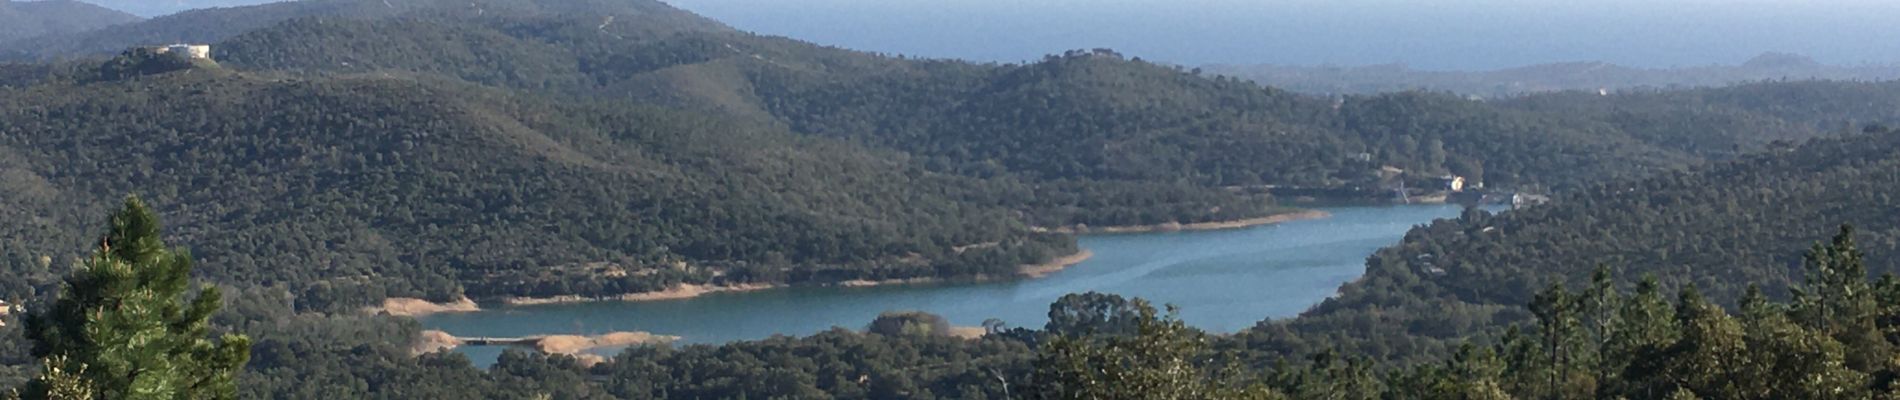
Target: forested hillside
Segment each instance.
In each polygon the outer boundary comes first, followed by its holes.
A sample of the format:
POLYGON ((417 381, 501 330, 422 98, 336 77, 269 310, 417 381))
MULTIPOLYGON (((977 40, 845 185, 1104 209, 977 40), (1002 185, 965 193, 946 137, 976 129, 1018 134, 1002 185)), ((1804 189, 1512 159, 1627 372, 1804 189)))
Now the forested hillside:
POLYGON ((586 16, 596 25, 619 18, 653 31, 698 30, 727 30, 726 26, 654 1, 639 0, 299 0, 247 6, 193 10, 103 29, 45 36, 9 43, 0 43, 0 61, 26 61, 109 55, 129 47, 173 43, 210 43, 293 19, 309 17, 341 19, 454 18, 493 16, 563 15, 586 16))
MULTIPOLYGON (((1029 192, 1021 187, 924 172, 895 156, 833 141, 798 137, 769 127, 656 108, 553 102, 426 79, 351 77, 315 80, 278 80, 211 69, 196 69, 120 82, 62 83, 0 92, 0 148, 8 227, 9 277, 45 276, 44 256, 63 264, 86 238, 80 227, 110 199, 133 192, 172 206, 161 209, 206 263, 205 275, 219 282, 287 285, 320 299, 375 301, 386 294, 448 299, 465 291, 477 296, 609 295, 662 289, 678 283, 822 283, 846 280, 1009 275, 1019 266, 1074 250, 1068 237, 1032 234, 995 200, 1029 192), (1002 245, 965 251, 955 249, 984 242, 1002 245)), ((27 282, 8 279, 9 292, 20 292, 27 282)))
POLYGON ((1900 191, 1900 134, 1880 126, 1851 137, 1811 142, 1689 172, 1661 174, 1653 178, 1608 182, 1565 196, 1551 204, 1492 216, 1475 211, 1458 220, 1446 220, 1412 231, 1402 243, 1373 255, 1364 278, 1341 289, 1341 295, 1292 320, 1266 322, 1239 336, 1239 346, 1269 354, 1334 348, 1378 358, 1407 359, 1445 354, 1468 334, 1494 333, 1500 322, 1530 318, 1518 305, 1529 304, 1537 292, 1556 282, 1579 288, 1597 265, 1611 267, 1623 287, 1645 276, 1654 276, 1665 289, 1696 285, 1718 303, 1734 305, 1749 285, 1759 285, 1767 295, 1779 298, 1803 278, 1801 253, 1840 223, 1861 227, 1857 240, 1867 255, 1867 269, 1873 274, 1900 273, 1900 209, 1894 208, 1892 194, 1900 191))
MULTIPOLYGON (((1554 397, 1557 392, 1653 398, 1683 392, 1721 398, 1774 398, 1777 378, 1856 396, 1891 391, 1897 367, 1869 360, 1893 353, 1889 339, 1855 337, 1840 324, 1900 332, 1900 282, 1854 285, 1861 277, 1804 280, 1825 266, 1900 273, 1900 214, 1889 195, 1900 189, 1900 135, 1878 124, 1900 122, 1900 84, 1778 81, 1698 90, 1546 94, 1483 102, 1431 91, 1320 98, 1154 63, 1102 49, 1072 51, 1020 66, 905 59, 744 33, 656 2, 637 0, 310 0, 189 12, 87 33, 57 34, 1 45, 16 60, 80 57, 62 63, 0 65, 0 299, 38 305, 77 259, 96 248, 102 216, 129 193, 144 197, 165 220, 167 239, 192 250, 194 280, 232 293, 211 325, 256 338, 239 393, 248 398, 758 398, 1013 398, 1023 396, 1137 398, 1121 389, 1318 398, 1391 398, 1441 389, 1445 398, 1554 397), (990 278, 1078 250, 1072 237, 1037 228, 1235 220, 1287 211, 1255 191, 1269 185, 1380 190, 1387 166, 1424 178, 1456 173, 1496 189, 1557 192, 1556 202, 1492 216, 1478 211, 1423 227, 1368 260, 1366 276, 1304 315, 1228 336, 1203 335, 1136 301, 1082 294, 1057 302, 1044 329, 992 329, 979 340, 952 338, 935 325, 895 321, 895 332, 836 331, 715 346, 636 348, 592 367, 575 358, 511 352, 486 373, 455 354, 411 354, 420 329, 412 319, 361 315, 361 307, 391 297, 614 296, 692 284, 833 284, 854 280, 990 278), (1617 348, 1604 320, 1569 314, 1582 298, 1610 298, 1610 287, 1629 292, 1638 335, 1617 348), (125 47, 178 41, 215 43, 214 59, 144 67, 125 47), (1699 363, 1794 354, 1809 364, 1720 375, 1699 363), (1858 252, 1812 245, 1843 224, 1859 225, 1858 252), (1877 288, 1879 309, 1836 314, 1841 297, 1865 302, 1877 288), (1102 389, 1104 369, 1077 366, 1113 365, 1125 385, 1102 389), (1746 297, 1750 284, 1788 307, 1746 297), (1553 287, 1561 282, 1598 297, 1573 297, 1553 287), (1574 352, 1588 363, 1540 362, 1574 352)), ((19 328, 0 329, 0 387, 13 387, 38 367, 19 328)))
POLYGON ((43 36, 73 34, 140 21, 137 16, 78 1, 64 0, 21 1, 8 0, 0 2, 0 45, 24 39, 43 36))

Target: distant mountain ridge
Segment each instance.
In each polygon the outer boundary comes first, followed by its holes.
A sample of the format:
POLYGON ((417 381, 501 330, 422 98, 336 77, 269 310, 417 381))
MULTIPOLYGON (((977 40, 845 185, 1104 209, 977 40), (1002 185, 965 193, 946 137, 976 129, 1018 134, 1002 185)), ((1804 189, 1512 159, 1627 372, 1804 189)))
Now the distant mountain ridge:
POLYGON ((143 20, 137 16, 83 2, 68 0, 50 0, 30 1, 0 0, 0 44, 40 36, 78 33, 123 24, 132 23, 143 20))
POLYGON ((1442 71, 1416 70, 1400 64, 1349 67, 1258 65, 1215 65, 1203 67, 1210 73, 1232 76, 1294 91, 1328 95, 1363 94, 1410 90, 1446 91, 1464 95, 1493 98, 1547 92, 1572 90, 1595 92, 1601 90, 1616 91, 1641 88, 1658 89, 1712 87, 1758 81, 1822 79, 1827 80, 1874 81, 1900 79, 1900 65, 1838 66, 1825 65, 1803 55, 1771 52, 1762 54, 1739 65, 1690 67, 1661 69, 1628 67, 1602 62, 1577 62, 1544 64, 1489 71, 1442 71))
MULTIPOLYGON (((1573 118, 1561 107, 1599 101, 1565 97, 1535 97, 1536 109, 1481 103, 1433 93, 1400 93, 1335 99, 1299 94, 1142 61, 1108 51, 1075 51, 1020 66, 886 57, 779 38, 724 31, 682 31, 671 34, 603 33, 594 26, 563 18, 500 18, 449 23, 424 19, 327 22, 307 18, 240 35, 220 44, 222 60, 235 67, 318 75, 383 71, 440 75, 511 89, 664 105, 782 124, 797 132, 864 142, 908 153, 937 170, 977 176, 1011 174, 1060 182, 1067 180, 1186 182, 1201 186, 1358 184, 1384 164, 1425 173, 1458 173, 1509 187, 1525 183, 1565 188, 1603 177, 1677 168, 1705 157, 1725 157, 1773 140, 1811 137, 1839 127, 1835 120, 1881 121, 1900 115, 1869 109, 1824 120, 1764 118, 1736 104, 1663 115, 1667 118, 1702 118, 1736 127, 1690 142, 1672 143, 1673 138, 1652 128, 1666 121, 1611 121, 1625 114, 1597 114, 1589 119, 1573 118)), ((1111 220, 1055 217, 1042 223, 1107 223, 1111 220)), ((1876 104, 1888 104, 1876 91, 1867 93, 1876 104)))

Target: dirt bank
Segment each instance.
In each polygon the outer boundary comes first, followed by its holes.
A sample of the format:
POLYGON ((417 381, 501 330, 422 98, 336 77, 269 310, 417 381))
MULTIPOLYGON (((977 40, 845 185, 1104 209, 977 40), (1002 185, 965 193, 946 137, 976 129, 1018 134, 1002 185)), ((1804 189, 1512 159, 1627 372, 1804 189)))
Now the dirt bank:
POLYGON ((379 306, 365 307, 363 312, 373 315, 386 313, 393 316, 416 317, 437 313, 460 312, 471 312, 480 311, 480 307, 471 299, 464 297, 454 302, 446 303, 433 303, 422 299, 408 298, 388 298, 379 306))
POLYGON ((1227 221, 1204 222, 1184 224, 1176 222, 1152 225, 1093 227, 1081 225, 1052 228, 1037 228, 1042 231, 1078 234, 1103 234, 1136 233, 1234 229, 1294 221, 1325 218, 1331 216, 1326 211, 1308 210, 1262 217, 1227 221))
POLYGON ((725 286, 690 284, 683 284, 666 290, 653 292, 635 293, 604 297, 560 296, 544 298, 528 298, 518 297, 506 299, 506 303, 513 305, 532 305, 608 301, 653 301, 687 299, 713 293, 732 292, 745 292, 784 287, 779 284, 745 284, 729 286, 725 286))
MULTIPOLYGON (((1073 254, 1057 258, 1044 263, 1018 266, 1018 272, 1013 276, 978 276, 971 280, 978 281, 992 281, 1008 279, 1029 278, 1041 278, 1082 262, 1092 257, 1093 253, 1087 250, 1083 250, 1073 254)), ((835 286, 852 287, 866 287, 890 285, 919 284, 943 282, 944 279, 931 277, 885 280, 852 280, 839 283, 835 286)))
POLYGON ((418 355, 453 349, 463 345, 462 340, 444 331, 436 330, 428 330, 422 332, 410 348, 412 355, 418 355))
POLYGON ((1027 278, 1041 278, 1062 270, 1085 261, 1093 257, 1094 254, 1090 251, 1085 249, 1071 255, 1062 257, 1041 264, 1023 265, 1019 270, 1020 275, 1027 278))
POLYGON ((619 347, 637 345, 670 343, 679 339, 679 336, 656 335, 646 332, 614 332, 608 334, 593 336, 565 335, 551 335, 542 337, 532 345, 535 349, 547 354, 559 354, 576 355, 592 349, 608 347, 619 347))
POLYGON ((646 332, 617 332, 592 336, 570 335, 537 335, 513 338, 458 337, 440 330, 428 330, 421 333, 410 346, 412 356, 453 349, 472 343, 485 346, 519 346, 531 348, 546 354, 561 354, 579 357, 586 364, 590 365, 606 359, 586 352, 598 348, 670 343, 679 340, 679 336, 657 335, 646 332))

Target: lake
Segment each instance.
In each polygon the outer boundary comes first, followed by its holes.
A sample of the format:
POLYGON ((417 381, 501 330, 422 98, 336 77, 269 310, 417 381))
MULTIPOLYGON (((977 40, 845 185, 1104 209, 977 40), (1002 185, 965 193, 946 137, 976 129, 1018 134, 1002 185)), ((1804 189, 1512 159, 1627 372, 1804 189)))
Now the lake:
MULTIPOLYGON (((1081 236, 1079 245, 1093 252, 1095 257, 1046 278, 1003 282, 880 286, 859 288, 833 287, 801 287, 737 293, 718 293, 690 299, 647 302, 603 302, 501 307, 473 313, 439 314, 418 318, 425 327, 461 336, 523 336, 537 334, 596 334, 617 331, 641 331, 680 336, 685 343, 720 343, 781 335, 807 335, 838 327, 861 329, 882 312, 897 310, 919 310, 939 314, 958 326, 976 326, 993 317, 1015 326, 1039 328, 1045 323, 1049 304, 1065 294, 1094 291, 1148 299, 1153 303, 1178 305, 1183 321, 1207 331, 1228 333, 1249 327, 1264 319, 1292 317, 1336 293, 1338 287, 1363 275, 1365 258, 1378 249, 1397 243, 1410 228, 1440 218, 1455 218, 1463 208, 1454 204, 1323 208, 1332 217, 1231 230, 1081 236)), ((481 365, 491 364, 501 347, 464 347, 459 349, 481 365)))

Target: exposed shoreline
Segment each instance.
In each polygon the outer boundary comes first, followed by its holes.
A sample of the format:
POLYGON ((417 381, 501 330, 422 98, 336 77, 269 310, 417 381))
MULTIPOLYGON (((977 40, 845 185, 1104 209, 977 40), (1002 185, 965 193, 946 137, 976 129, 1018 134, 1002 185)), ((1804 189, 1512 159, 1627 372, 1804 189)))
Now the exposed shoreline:
POLYGON ((1075 234, 1112 234, 1215 230, 1236 229, 1295 221, 1327 218, 1332 215, 1328 212, 1317 210, 1300 211, 1253 218, 1225 221, 1204 222, 1183 224, 1178 222, 1150 225, 1092 227, 1080 225, 1051 228, 1036 228, 1040 231, 1075 234))
POLYGON ((364 307, 363 312, 372 315, 387 314, 392 316, 411 317, 417 317, 440 313, 476 312, 481 310, 478 304, 465 296, 456 301, 445 303, 434 303, 423 299, 409 298, 388 298, 379 306, 364 307))
MULTIPOLYGON (((511 306, 561 304, 614 301, 633 302, 677 300, 696 298, 707 294, 748 292, 791 287, 793 285, 775 284, 747 284, 731 286, 692 284, 682 284, 663 291, 625 294, 605 297, 590 297, 574 295, 539 298, 511 297, 502 302, 511 306)), ((1008 279, 1028 279, 1041 278, 1094 257, 1091 251, 1085 249, 1042 263, 1019 266, 1016 274, 1007 277, 979 276, 968 280, 981 282, 1008 279)), ((919 277, 893 280, 852 280, 823 285, 837 287, 868 287, 892 285, 939 283, 959 280, 933 277, 919 277)))
POLYGON ((1084 249, 1074 253, 1053 259, 1044 263, 1021 265, 1013 276, 1001 277, 982 275, 963 280, 928 277, 886 280, 852 280, 838 283, 832 286, 851 287, 869 287, 891 285, 920 284, 960 281, 988 282, 1009 279, 1032 279, 1041 278, 1085 261, 1095 256, 1092 251, 1084 249))
POLYGON ((672 343, 679 340, 680 336, 657 335, 646 332, 614 332, 592 336, 570 335, 537 335, 509 338, 459 337, 444 331, 436 330, 422 331, 411 347, 411 353, 417 355, 469 346, 508 346, 527 347, 545 354, 560 354, 581 357, 584 364, 590 365, 605 361, 604 357, 585 353, 590 350, 601 348, 672 343))
POLYGON ((1019 276, 1030 279, 1042 278, 1073 266, 1092 258, 1094 253, 1088 249, 1083 249, 1078 252, 1067 256, 1059 257, 1053 260, 1043 263, 1022 266, 1019 270, 1019 276))
POLYGON ((713 293, 738 292, 746 292, 788 287, 783 284, 746 284, 726 286, 720 285, 682 284, 662 291, 634 293, 603 297, 590 297, 575 295, 569 295, 540 298, 518 297, 510 297, 504 300, 504 303, 512 306, 558 304, 609 301, 620 301, 633 302, 689 299, 713 293))
MULTIPOLYGON (((526 297, 511 297, 503 299, 502 303, 513 306, 563 304, 613 301, 636 302, 692 299, 709 294, 749 292, 790 287, 790 285, 774 283, 728 285, 682 284, 662 291, 634 293, 603 297, 571 295, 538 298, 526 297)), ((1332 214, 1319 210, 1307 210, 1246 219, 1183 224, 1177 223, 1137 226, 1118 226, 1093 228, 1085 226, 1063 227, 1054 229, 1036 228, 1041 231, 1077 234, 1111 234, 1235 229, 1295 221, 1327 218, 1332 214)), ((365 312, 372 314, 385 313, 397 316, 417 317, 446 312, 474 312, 482 310, 472 300, 465 298, 453 303, 430 303, 422 299, 393 298, 385 300, 384 306, 365 308, 365 312)), ((978 276, 968 280, 977 282, 1011 279, 1035 279, 1045 277, 1090 259, 1094 254, 1091 250, 1083 249, 1075 253, 1059 257, 1043 263, 1019 266, 1017 274, 1008 277, 978 276)), ((886 280, 851 280, 828 285, 842 287, 868 287, 894 285, 939 283, 958 280, 933 277, 886 280)))

